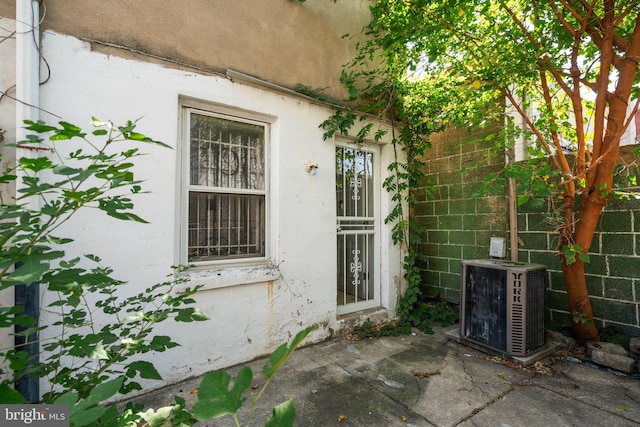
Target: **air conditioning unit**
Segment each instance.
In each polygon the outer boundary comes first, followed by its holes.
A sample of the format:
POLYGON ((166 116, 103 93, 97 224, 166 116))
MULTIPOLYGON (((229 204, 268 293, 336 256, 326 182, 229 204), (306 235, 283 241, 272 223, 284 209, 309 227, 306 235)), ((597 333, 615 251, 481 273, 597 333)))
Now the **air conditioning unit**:
POLYGON ((462 265, 462 288, 460 324, 460 337, 471 342, 495 351, 512 356, 525 356, 531 351, 546 344, 545 313, 546 268, 542 265, 513 262, 501 260, 463 260, 462 265))

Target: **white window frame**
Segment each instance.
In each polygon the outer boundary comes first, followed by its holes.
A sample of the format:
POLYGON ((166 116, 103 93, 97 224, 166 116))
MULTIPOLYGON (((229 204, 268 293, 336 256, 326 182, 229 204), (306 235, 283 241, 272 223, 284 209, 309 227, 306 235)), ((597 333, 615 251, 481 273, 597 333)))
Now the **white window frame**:
POLYGON ((187 97, 180 97, 178 158, 179 162, 179 182, 178 186, 180 206, 177 224, 179 239, 177 247, 177 254, 178 264, 199 267, 220 268, 237 266, 258 265, 266 265, 271 255, 271 240, 270 219, 271 215, 270 190, 270 155, 271 143, 270 138, 272 125, 276 117, 210 102, 202 101, 187 97), (228 193, 243 194, 264 194, 264 256, 240 257, 231 257, 212 260, 194 261, 188 261, 189 237, 189 191, 197 191, 200 187, 190 185, 190 118, 191 112, 241 123, 256 124, 264 127, 264 190, 232 190, 228 193))

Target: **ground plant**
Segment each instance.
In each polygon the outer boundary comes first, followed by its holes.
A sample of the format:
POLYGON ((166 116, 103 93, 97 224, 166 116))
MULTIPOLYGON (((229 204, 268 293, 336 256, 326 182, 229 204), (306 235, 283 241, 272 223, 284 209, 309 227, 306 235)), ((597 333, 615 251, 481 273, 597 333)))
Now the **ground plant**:
POLYGON ((459 310, 458 306, 447 301, 441 300, 431 300, 429 301, 421 301, 414 305, 411 310, 398 320, 379 324, 374 324, 368 319, 361 325, 355 327, 352 333, 356 337, 360 339, 369 338, 374 338, 382 336, 390 336, 407 335, 411 333, 413 327, 426 334, 434 334, 433 325, 439 325, 443 327, 450 326, 458 322, 459 318, 459 310))
MULTIPOLYGON (((169 321, 183 323, 207 321, 208 317, 194 306, 197 287, 188 287, 179 276, 182 267, 174 267, 167 280, 131 294, 130 288, 137 285, 116 279, 112 269, 104 265, 96 253, 70 258, 64 253, 73 240, 58 234, 79 210, 96 209, 117 220, 147 222, 133 212, 133 196, 143 193, 141 182, 134 177, 135 159, 143 154, 141 145, 169 148, 164 144, 136 131, 137 123, 132 121, 120 126, 93 118, 94 129, 89 135, 77 126, 66 122, 51 125, 41 122, 25 121, 26 128, 33 133, 16 145, 17 152, 28 153, 16 159, 15 167, 2 173, 0 184, 13 187, 4 189, 5 200, 0 202, 0 290, 35 289, 35 299, 46 304, 32 314, 19 304, 0 307, 0 329, 16 339, 14 347, 1 349, 0 403, 24 403, 28 400, 13 385, 31 379, 45 386, 36 397, 27 396, 32 403, 69 404, 70 425, 75 426, 188 426, 198 421, 229 416, 239 425, 238 410, 250 399, 248 425, 252 424, 254 406, 277 371, 311 331, 311 326, 299 332, 290 344, 284 343, 272 354, 262 371, 268 380, 254 397, 249 395, 253 371, 244 367, 231 384, 231 376, 222 370, 205 375, 199 388, 196 403, 189 409, 184 398, 176 397, 175 404, 162 408, 151 408, 130 404, 121 410, 113 401, 134 391, 142 391, 144 383, 162 379, 152 361, 155 355, 180 345, 172 337, 154 332, 157 325, 169 321), (39 321, 40 313, 46 313, 46 322, 39 321)), ((289 426, 295 418, 294 403, 290 400, 276 407, 266 425, 289 426)))

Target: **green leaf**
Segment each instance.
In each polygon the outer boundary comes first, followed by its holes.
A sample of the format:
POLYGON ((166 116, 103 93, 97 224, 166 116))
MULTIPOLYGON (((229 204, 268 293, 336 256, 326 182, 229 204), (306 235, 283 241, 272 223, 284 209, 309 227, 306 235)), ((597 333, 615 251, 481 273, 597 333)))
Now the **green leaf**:
POLYGON ((81 404, 86 406, 91 405, 97 404, 103 402, 112 397, 116 394, 122 385, 125 379, 125 378, 121 376, 100 384, 94 387, 91 391, 88 396, 81 404))
POLYGON ((107 408, 97 405, 93 405, 89 407, 83 407, 82 410, 72 410, 69 415, 70 420, 70 424, 76 427, 80 427, 93 425, 97 425, 97 420, 101 417, 107 412, 107 408))
POLYGON ((62 128, 55 129, 53 134, 50 138, 50 140, 68 140, 77 137, 84 138, 87 133, 83 133, 79 127, 70 123, 63 121, 58 122, 62 128))
POLYGON ((524 205, 529 200, 530 196, 527 194, 523 194, 517 197, 517 205, 520 206, 524 205))
POLYGON ((253 375, 251 369, 247 367, 243 367, 237 374, 232 388, 228 389, 232 377, 226 372, 222 371, 218 371, 205 375, 198 390, 198 401, 194 404, 193 409, 194 415, 201 420, 205 420, 219 418, 225 415, 235 414, 242 406, 246 400, 246 397, 242 397, 243 393, 250 387, 253 375))
POLYGON ((564 252, 565 257, 567 257, 571 256, 575 254, 575 249, 574 251, 573 245, 564 245, 562 248, 563 254, 564 252))
POLYGON ((159 427, 163 426, 168 419, 172 414, 173 410, 173 406, 165 406, 167 407, 162 407, 155 410, 152 407, 145 412, 140 413, 141 417, 148 423, 149 427, 159 427))
POLYGON ((99 405, 103 402, 117 394, 124 381, 124 377, 117 377, 115 379, 99 384, 92 389, 87 397, 75 406, 71 408, 69 416, 72 425, 79 427, 89 425, 93 425, 101 416, 107 412, 107 408, 99 405))
POLYGON ((87 357, 91 358, 89 359, 105 360, 109 359, 107 353, 102 344, 97 344, 88 348, 91 350, 87 353, 87 357))
POLYGON ((285 342, 281 345, 270 355, 268 364, 264 365, 262 370, 263 374, 269 378, 273 377, 275 374, 295 350, 302 342, 317 326, 313 325, 297 333, 289 347, 285 342))
POLYGON ((1 176, 0 177, 0 184, 6 184, 10 182, 14 181, 18 178, 17 177, 16 175, 10 175, 5 173, 1 176))
POLYGON ((146 379, 162 380, 161 376, 152 363, 145 361, 137 361, 130 363, 127 367, 126 375, 130 378, 134 378, 136 375, 136 373, 139 373, 140 377, 146 379))
POLYGON ((545 200, 542 198, 536 198, 534 199, 530 199, 529 201, 531 206, 534 207, 540 207, 544 204, 545 200))
POLYGON ((581 261, 588 264, 589 262, 590 264, 590 258, 588 253, 580 253, 578 256, 581 261))
POLYGON ((265 422, 265 427, 293 427, 295 421, 296 415, 294 404, 292 399, 290 399, 274 407, 272 413, 272 417, 265 422))
POLYGON ((179 345, 177 343, 173 342, 169 336, 154 336, 149 346, 150 349, 156 351, 164 351, 169 348, 173 348, 179 345))
POLYGON ((69 391, 57 397, 53 402, 55 404, 63 404, 71 406, 75 404, 78 400, 78 394, 72 391, 69 391))
POLYGON ((28 326, 29 325, 34 325, 37 323, 35 319, 31 317, 22 314, 23 308, 19 306, 14 306, 6 307, 0 306, 0 328, 5 328, 16 325, 28 326))
POLYGON ((53 173, 54 173, 58 175, 70 175, 77 174, 79 170, 77 168, 73 168, 65 165, 58 165, 53 168, 53 173))
POLYGON ((104 122, 92 116, 92 125, 95 127, 106 127, 111 128, 112 126, 113 125, 109 122, 104 122))
POLYGON ((39 172, 44 170, 53 168, 54 167, 53 163, 49 159, 45 157, 41 157, 31 158, 21 157, 18 161, 22 168, 28 170, 35 172, 39 172))
POLYGON ((124 198, 107 198, 99 200, 99 209, 103 211, 108 215, 115 218, 123 220, 130 220, 135 222, 144 223, 149 223, 137 215, 130 212, 123 212, 122 210, 131 208, 132 206, 128 199, 124 198))
POLYGON ((12 349, 7 352, 6 358, 10 361, 9 368, 15 371, 20 371, 24 369, 29 360, 29 355, 25 351, 16 349, 12 349))
POLYGON ((3 404, 19 404, 26 403, 25 399, 21 394, 8 384, 4 382, 0 384, 0 401, 3 404))
POLYGON ((155 145, 161 146, 165 148, 172 148, 172 147, 162 142, 153 139, 141 133, 135 132, 132 129, 136 126, 129 122, 127 127, 119 127, 125 139, 151 143, 155 145))
POLYGON ((66 238, 61 238, 50 235, 47 235, 43 237, 45 237, 47 242, 55 245, 59 245, 66 244, 74 241, 72 240, 74 239, 66 238))
MULTIPOLYGON (((46 324, 45 326, 36 326, 24 329, 19 332, 15 332, 12 336, 21 337, 27 337, 47 328, 46 324)), ((35 320, 27 316, 20 316, 14 320, 21 318, 25 318, 25 322, 31 322, 28 324, 35 324, 35 320)), ((12 323, 19 324, 24 322, 18 321, 12 323)))
POLYGON ((45 133, 50 132, 56 130, 56 128, 52 126, 48 125, 46 125, 44 121, 39 120, 36 122, 34 122, 30 120, 25 120, 23 121, 27 126, 26 125, 25 128, 32 131, 39 133, 45 133))
POLYGON ((19 283, 30 284, 38 281, 42 276, 49 268, 49 263, 40 263, 37 259, 29 258, 22 266, 8 275, 6 276, 14 281, 19 283))
POLYGON ((184 322, 199 321, 203 321, 209 319, 207 315, 196 308, 191 307, 187 307, 179 310, 178 314, 175 318, 176 321, 184 322))

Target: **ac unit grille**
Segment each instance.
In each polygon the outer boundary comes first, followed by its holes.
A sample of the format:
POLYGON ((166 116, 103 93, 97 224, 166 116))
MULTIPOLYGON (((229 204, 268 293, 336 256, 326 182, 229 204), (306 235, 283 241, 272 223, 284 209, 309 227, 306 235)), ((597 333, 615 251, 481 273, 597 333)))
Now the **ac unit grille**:
POLYGON ((523 338, 525 337, 524 314, 524 306, 521 304, 515 304, 512 306, 511 319, 511 345, 510 352, 518 354, 524 352, 525 346, 523 338))
POLYGON ((546 270, 542 265, 517 263, 494 260, 477 260, 473 261, 463 261, 462 279, 461 335, 465 338, 496 350, 513 355, 523 355, 545 343, 545 312, 546 270))
POLYGON ((532 349, 544 345, 546 341, 546 332, 545 323, 546 315, 545 311, 546 307, 546 269, 531 270, 527 272, 527 297, 526 301, 528 314, 526 326, 526 343, 527 349, 532 349))
POLYGON ((482 344, 506 351, 507 335, 505 319, 506 315, 506 270, 488 269, 475 266, 468 266, 465 292, 467 296, 464 310, 465 323, 465 335, 470 337, 482 344))

